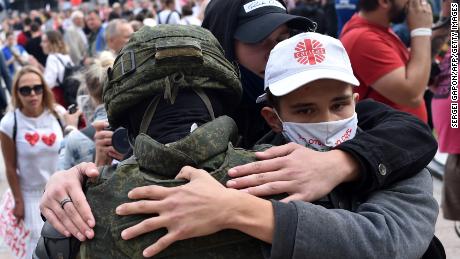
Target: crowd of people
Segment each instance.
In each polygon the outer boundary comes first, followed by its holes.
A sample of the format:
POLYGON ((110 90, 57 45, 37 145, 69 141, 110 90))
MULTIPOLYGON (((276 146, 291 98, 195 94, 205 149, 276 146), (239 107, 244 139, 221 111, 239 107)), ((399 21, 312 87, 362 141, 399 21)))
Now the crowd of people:
POLYGON ((438 150, 448 153, 441 207, 447 220, 460 221, 459 163, 460 149, 460 132, 449 125, 450 85, 449 22, 451 1, 403 0, 318 1, 314 0, 138 0, 99 5, 75 2, 60 5, 60 10, 9 11, 2 23, 0 73, 4 87, 0 88, 0 138, 8 182, 15 201, 14 216, 25 223, 32 235, 27 245, 27 258, 45 258, 59 252, 47 234, 50 229, 83 248, 72 248, 81 258, 102 257, 109 254, 113 258, 137 258, 158 255, 177 257, 196 252, 197 258, 305 258, 365 257, 402 258, 442 258, 444 251, 434 232, 439 207, 433 197, 431 175, 425 168, 438 150), (410 41, 406 43, 390 27, 404 22, 410 41), (426 99, 427 91, 433 92, 433 99, 426 99))

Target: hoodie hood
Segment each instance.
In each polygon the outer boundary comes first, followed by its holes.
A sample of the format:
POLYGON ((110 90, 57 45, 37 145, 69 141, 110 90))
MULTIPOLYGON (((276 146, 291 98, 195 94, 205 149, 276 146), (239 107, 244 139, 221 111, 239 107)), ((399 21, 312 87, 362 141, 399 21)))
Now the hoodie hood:
POLYGON ((242 0, 213 0, 207 5, 203 22, 201 27, 208 29, 215 36, 222 46, 225 52, 225 56, 228 60, 232 62, 236 60, 234 49, 234 35, 238 25, 238 15, 240 8, 242 4, 242 0))

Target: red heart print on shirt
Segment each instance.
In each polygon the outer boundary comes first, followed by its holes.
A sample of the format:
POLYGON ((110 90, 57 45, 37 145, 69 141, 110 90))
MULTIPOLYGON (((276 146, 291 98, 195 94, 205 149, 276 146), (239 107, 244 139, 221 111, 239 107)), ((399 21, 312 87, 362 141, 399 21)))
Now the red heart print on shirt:
POLYGON ((33 146, 38 142, 39 138, 39 134, 36 132, 32 133, 26 133, 25 136, 26 141, 32 146, 33 146))
POLYGON ((48 136, 45 134, 42 135, 42 140, 46 145, 51 146, 55 143, 56 138, 56 134, 54 133, 49 134, 48 136))

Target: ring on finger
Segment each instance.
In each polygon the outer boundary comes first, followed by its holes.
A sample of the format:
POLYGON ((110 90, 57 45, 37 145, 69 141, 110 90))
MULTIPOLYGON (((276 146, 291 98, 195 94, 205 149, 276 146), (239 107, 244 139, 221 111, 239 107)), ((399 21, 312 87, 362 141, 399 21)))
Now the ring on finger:
POLYGON ((64 198, 64 199, 60 201, 60 205, 62 209, 64 209, 64 205, 69 202, 72 202, 72 199, 69 197, 68 197, 64 198))

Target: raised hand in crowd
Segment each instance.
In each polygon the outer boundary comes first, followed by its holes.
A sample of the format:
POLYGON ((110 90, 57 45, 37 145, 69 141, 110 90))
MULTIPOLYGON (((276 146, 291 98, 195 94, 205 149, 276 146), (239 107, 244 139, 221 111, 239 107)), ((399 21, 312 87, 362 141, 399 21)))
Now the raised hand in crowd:
POLYGON ((430 5, 427 1, 423 0, 424 1, 416 0, 411 0, 408 2, 407 13, 407 23, 409 30, 420 28, 431 28, 433 21, 432 11, 430 5))
POLYGON ((109 123, 105 121, 99 121, 92 123, 96 130, 96 133, 94 137, 96 146, 96 152, 95 163, 97 166, 110 165, 114 159, 119 161, 123 159, 123 155, 119 153, 113 148, 112 143, 112 139, 113 131, 107 130, 107 127, 109 127, 109 123))
POLYGON ((65 125, 70 126, 76 128, 78 127, 79 117, 81 116, 82 112, 80 109, 77 109, 77 111, 71 114, 68 112, 64 113, 63 117, 65 122, 65 125))

